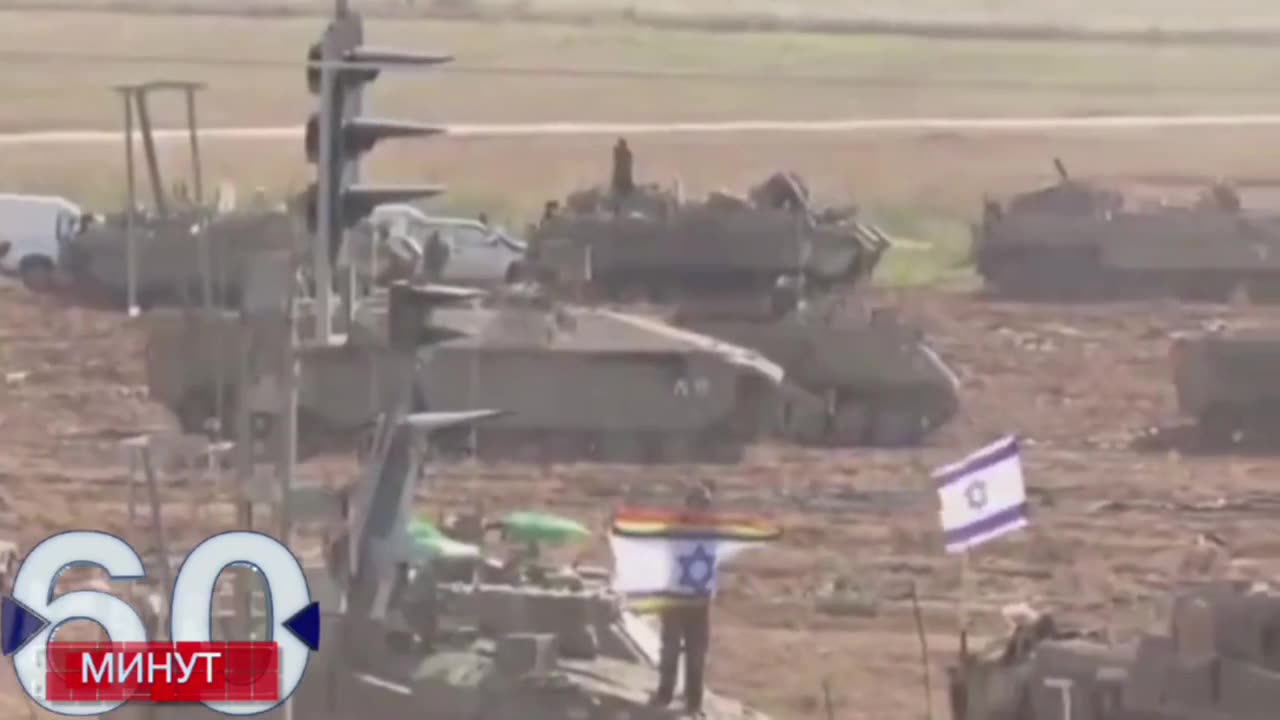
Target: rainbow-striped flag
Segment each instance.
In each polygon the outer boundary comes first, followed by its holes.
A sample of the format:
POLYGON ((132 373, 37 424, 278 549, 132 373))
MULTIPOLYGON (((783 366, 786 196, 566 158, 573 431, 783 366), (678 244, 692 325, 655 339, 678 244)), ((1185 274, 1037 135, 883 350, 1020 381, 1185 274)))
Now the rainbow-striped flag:
POLYGON ((723 562, 743 551, 779 539, 781 528, 762 519, 738 514, 674 510, 628 508, 616 512, 610 524, 610 544, 614 559, 613 588, 623 596, 629 608, 638 612, 651 612, 675 605, 706 603, 715 594, 717 572, 723 562))

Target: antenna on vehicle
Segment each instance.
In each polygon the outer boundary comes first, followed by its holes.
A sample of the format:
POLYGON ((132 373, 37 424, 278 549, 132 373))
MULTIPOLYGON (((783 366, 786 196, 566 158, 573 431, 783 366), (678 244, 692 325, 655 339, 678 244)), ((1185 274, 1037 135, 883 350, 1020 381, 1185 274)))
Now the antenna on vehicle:
POLYGON ((1065 182, 1070 179, 1066 167, 1060 158, 1054 157, 1053 163, 1061 181, 1065 182))

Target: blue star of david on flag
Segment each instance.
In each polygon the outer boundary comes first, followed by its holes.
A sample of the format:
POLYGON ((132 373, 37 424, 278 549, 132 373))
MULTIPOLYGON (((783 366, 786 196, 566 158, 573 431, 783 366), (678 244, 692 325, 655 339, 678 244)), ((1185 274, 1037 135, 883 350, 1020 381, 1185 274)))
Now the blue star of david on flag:
POLYGON ((676 557, 679 570, 677 585, 682 589, 688 589, 699 595, 709 593, 715 574, 716 557, 706 543, 698 543, 689 551, 676 557))
POLYGON ((981 480, 977 480, 968 485, 965 490, 965 497, 970 509, 975 511, 980 510, 987 504, 987 491, 985 482, 981 480))
POLYGON ((1019 446, 1016 437, 1007 436, 950 465, 935 470, 932 475, 939 493, 941 522, 947 552, 962 552, 1014 530, 1027 526, 1029 510, 1019 454, 1019 446))

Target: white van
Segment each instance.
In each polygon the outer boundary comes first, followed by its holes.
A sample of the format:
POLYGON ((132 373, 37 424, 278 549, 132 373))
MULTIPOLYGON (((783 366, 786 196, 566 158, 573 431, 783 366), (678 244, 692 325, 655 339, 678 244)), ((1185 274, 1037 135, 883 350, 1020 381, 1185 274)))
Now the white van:
POLYGON ((51 286, 58 263, 60 245, 73 239, 80 229, 83 212, 78 205, 62 197, 15 194, 0 194, 0 274, 21 278, 25 285, 32 290, 44 290, 51 286))

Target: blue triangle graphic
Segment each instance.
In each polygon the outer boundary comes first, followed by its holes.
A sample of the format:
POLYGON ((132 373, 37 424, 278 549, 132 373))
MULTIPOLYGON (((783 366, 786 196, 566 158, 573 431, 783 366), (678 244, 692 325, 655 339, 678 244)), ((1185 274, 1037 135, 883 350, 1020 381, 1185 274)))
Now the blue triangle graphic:
POLYGON ((0 649, 5 657, 17 652, 33 637, 49 624, 47 620, 31 610, 10 596, 0 597, 0 649))
POLYGON ((319 602, 312 602, 284 622, 283 626, 292 634, 306 645, 313 651, 319 651, 320 631, 321 626, 319 602))

